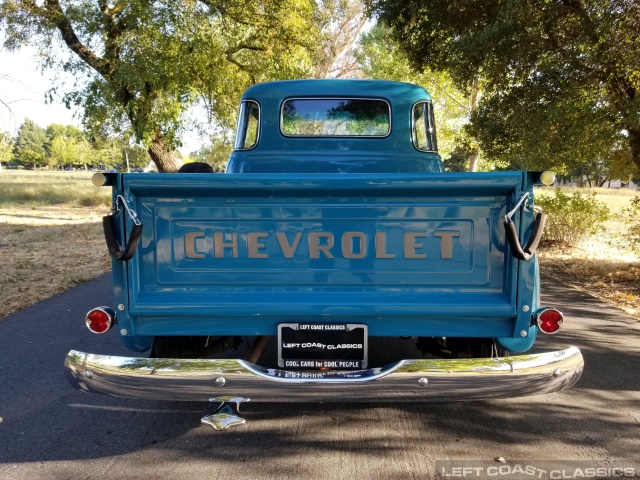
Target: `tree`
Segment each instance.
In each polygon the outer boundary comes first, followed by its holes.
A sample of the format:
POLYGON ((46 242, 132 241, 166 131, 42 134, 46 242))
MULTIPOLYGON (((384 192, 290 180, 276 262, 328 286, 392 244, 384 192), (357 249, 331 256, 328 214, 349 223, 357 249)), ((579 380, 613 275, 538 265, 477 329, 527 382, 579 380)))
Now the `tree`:
POLYGON ((585 179, 589 186, 601 187, 612 180, 621 179, 623 183, 636 174, 639 170, 631 160, 626 149, 611 152, 607 157, 592 157, 574 165, 573 170, 569 172, 571 178, 578 179, 581 185, 585 179))
POLYGON ((84 107, 84 123, 92 133, 107 136, 123 133, 127 125, 136 140, 144 144, 160 171, 175 171, 181 166, 173 151, 179 145, 185 111, 198 100, 204 102, 212 116, 223 124, 230 124, 241 92, 250 84, 269 78, 285 78, 311 72, 309 48, 317 34, 315 24, 317 9, 314 0, 206 0, 183 2, 134 0, 117 2, 79 0, 62 3, 58 0, 48 0, 44 2, 5 0, 0 8, 0 17, 8 34, 7 47, 15 49, 26 43, 34 43, 47 53, 44 66, 56 66, 74 74, 81 86, 63 96, 64 102, 84 107), (71 56, 61 59, 56 39, 61 39, 71 56))
POLYGON ((87 164, 91 165, 93 158, 91 148, 83 132, 78 128, 73 125, 51 124, 45 129, 48 139, 45 145, 49 166, 62 168, 71 166, 80 167, 87 164))
POLYGON ((85 135, 83 131, 77 127, 73 125, 54 124, 50 124, 45 129, 50 141, 59 136, 63 136, 77 140, 85 139, 85 135))
POLYGON ((48 140, 47 134, 43 128, 39 126, 29 119, 25 119, 18 132, 13 149, 13 156, 18 162, 25 166, 40 166, 44 164, 46 159, 46 151, 45 147, 48 140))
POLYGON ((211 145, 190 153, 189 156, 192 161, 197 161, 207 163, 212 167, 215 172, 224 172, 229 156, 233 149, 233 145, 230 136, 218 133, 219 134, 212 136, 211 145))
POLYGON ((357 62, 353 52, 363 29, 367 21, 364 5, 361 0, 321 0, 320 5, 320 22, 322 33, 321 40, 318 44, 314 66, 314 78, 336 78, 357 77, 359 72, 357 62))
POLYGON ((13 141, 9 132, 0 131, 0 164, 9 162, 12 157, 13 141))
POLYGON ((142 168, 147 166, 150 162, 150 158, 147 150, 139 145, 132 145, 120 137, 112 137, 108 138, 94 138, 89 142, 91 147, 89 164, 93 167, 110 170, 116 168, 126 170, 128 158, 128 165, 130 169, 142 168))
POLYGON ((407 82, 419 85, 426 89, 432 96, 437 125, 438 143, 439 151, 445 160, 457 148, 459 154, 461 149, 466 150, 465 163, 473 148, 464 130, 470 114, 469 105, 465 96, 453 83, 451 78, 446 72, 434 72, 427 68, 420 71, 412 68, 407 57, 394 40, 390 28, 379 23, 361 37, 356 55, 359 68, 367 78, 407 82))
POLYGON ((123 148, 121 152, 122 162, 123 165, 126 165, 126 159, 128 158, 129 167, 133 169, 138 168, 143 168, 150 164, 150 158, 147 151, 142 147, 138 145, 128 145, 123 148))
POLYGON ((72 138, 64 136, 56 136, 51 143, 51 155, 49 165, 52 167, 58 166, 62 168, 73 165, 77 162, 79 154, 78 142, 72 138))
POLYGON ((395 36, 413 64, 450 72, 457 84, 468 89, 478 80, 482 82, 484 94, 472 119, 474 134, 486 152, 500 157, 510 156, 510 161, 528 165, 547 156, 575 154, 582 157, 608 155, 623 144, 636 165, 640 167, 640 100, 637 95, 640 84, 640 4, 625 0, 535 0, 527 2, 516 0, 370 0, 370 9, 393 27, 395 36))

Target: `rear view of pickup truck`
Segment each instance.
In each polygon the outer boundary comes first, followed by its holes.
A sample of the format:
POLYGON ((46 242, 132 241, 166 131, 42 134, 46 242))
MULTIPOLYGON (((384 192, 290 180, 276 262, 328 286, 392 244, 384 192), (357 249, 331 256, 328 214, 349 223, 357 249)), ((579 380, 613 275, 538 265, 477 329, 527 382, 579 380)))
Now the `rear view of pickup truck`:
MULTIPOLYGON (((87 314, 87 327, 98 334, 114 329, 127 347, 146 356, 118 357, 70 351, 65 362, 70 383, 83 390, 123 396, 205 401, 211 398, 262 401, 343 401, 347 400, 446 401, 517 396, 553 392, 575 384, 584 364, 577 348, 527 355, 539 332, 555 333, 562 328, 562 313, 540 305, 538 268, 535 250, 544 226, 544 215, 534 205, 533 186, 549 175, 531 172, 446 173, 438 154, 430 96, 421 88, 407 84, 375 81, 311 80, 259 84, 246 91, 240 109, 236 145, 226 173, 102 174, 95 181, 113 189, 113 211, 103 220, 108 245, 113 257, 114 306, 96 308, 87 314), (411 345, 418 354, 406 359, 401 345, 411 345)), ((198 164, 185 170, 199 172, 198 164)))

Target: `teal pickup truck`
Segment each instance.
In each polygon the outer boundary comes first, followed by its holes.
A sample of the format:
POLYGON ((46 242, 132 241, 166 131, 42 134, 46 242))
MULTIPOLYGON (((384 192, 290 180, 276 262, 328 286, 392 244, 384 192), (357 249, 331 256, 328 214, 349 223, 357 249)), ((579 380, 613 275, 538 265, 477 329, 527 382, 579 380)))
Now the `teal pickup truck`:
POLYGON ((176 174, 96 174, 94 183, 113 188, 113 211, 103 219, 107 245, 113 257, 114 306, 93 308, 85 318, 89 330, 100 335, 112 329, 137 356, 121 357, 70 351, 65 362, 68 379, 79 389, 113 395, 157 399, 224 402, 220 414, 202 420, 221 428, 240 418, 228 412, 230 401, 458 401, 549 393, 574 385, 581 375, 584 360, 575 347, 553 352, 528 354, 539 332, 554 334, 562 328, 563 314, 540 304, 538 266, 535 252, 546 218, 534 204, 534 184, 554 182, 551 172, 446 173, 438 151, 431 97, 423 88, 404 83, 362 80, 301 80, 257 84, 246 91, 240 105, 235 145, 225 174, 213 174, 206 164, 187 164, 176 174))

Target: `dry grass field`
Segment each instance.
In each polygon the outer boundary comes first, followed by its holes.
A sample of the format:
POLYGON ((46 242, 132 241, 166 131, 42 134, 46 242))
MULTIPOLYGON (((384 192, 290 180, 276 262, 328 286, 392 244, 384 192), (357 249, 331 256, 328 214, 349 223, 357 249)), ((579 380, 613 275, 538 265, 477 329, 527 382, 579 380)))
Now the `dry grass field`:
POLYGON ((62 172, 40 173, 1 170, 0 176, 0 279, 3 295, 0 304, 0 317, 4 316, 106 272, 110 270, 110 263, 102 234, 100 219, 110 208, 110 192, 108 188, 99 189, 90 183, 90 173, 62 172))
MULTIPOLYGON (((101 217, 108 212, 110 203, 110 188, 95 188, 90 181, 91 173, 69 172, 36 173, 1 170, 0 176, 0 283, 4 299, 0 303, 0 318, 110 270, 110 263, 102 232, 101 217)), ((631 197, 640 193, 635 191, 597 189, 597 199, 607 204, 613 214, 604 233, 577 246, 560 245, 546 246, 540 249, 540 263, 542 271, 599 297, 635 316, 640 318, 640 257, 626 247, 621 238, 625 228, 617 215, 624 208, 629 206, 631 197)))
MULTIPOLYGON (((632 198, 640 195, 640 191, 625 189, 588 189, 562 188, 568 195, 577 189, 583 194, 596 193, 596 200, 605 204, 611 212, 611 218, 606 222, 604 231, 577 245, 543 245, 538 249, 541 271, 553 276, 574 287, 589 293, 625 311, 635 317, 640 319, 640 255, 632 250, 624 238, 627 226, 624 222, 623 209, 630 207, 632 198)), ((547 189, 542 194, 553 194, 553 189, 547 189)))

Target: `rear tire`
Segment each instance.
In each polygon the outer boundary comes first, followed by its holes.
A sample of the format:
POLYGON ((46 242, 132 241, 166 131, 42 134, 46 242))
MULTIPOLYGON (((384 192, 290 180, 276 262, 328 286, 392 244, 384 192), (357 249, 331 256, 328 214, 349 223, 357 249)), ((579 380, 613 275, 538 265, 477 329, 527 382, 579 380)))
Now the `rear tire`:
POLYGON ((228 350, 236 350, 243 341, 242 337, 236 336, 228 336, 224 337, 212 336, 156 336, 153 341, 151 349, 149 353, 149 358, 208 358, 214 355, 222 353, 228 350))
POLYGON ((442 358, 452 359, 463 358, 492 358, 509 356, 509 352, 498 346, 494 339, 490 338, 464 338, 450 337, 446 338, 438 337, 419 337, 416 345, 421 351, 423 355, 430 355, 442 358))
POLYGON ((209 164, 202 162, 190 162, 192 163, 187 163, 181 166, 178 173, 214 173, 213 168, 209 164))

